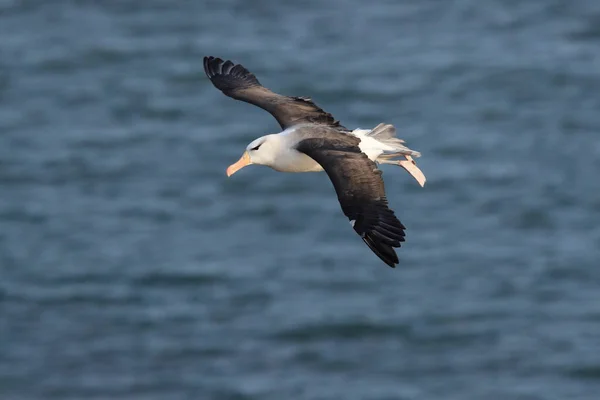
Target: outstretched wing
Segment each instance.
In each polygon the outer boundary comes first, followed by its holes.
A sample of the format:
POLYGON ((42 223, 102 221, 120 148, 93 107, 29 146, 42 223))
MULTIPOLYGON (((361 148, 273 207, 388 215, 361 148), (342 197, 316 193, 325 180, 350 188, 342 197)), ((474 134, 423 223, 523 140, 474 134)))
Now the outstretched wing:
POLYGON ((235 99, 250 103, 267 111, 273 115, 283 129, 302 123, 311 123, 343 128, 331 115, 320 108, 308 97, 290 97, 277 94, 262 86, 254 75, 241 65, 210 56, 204 58, 204 69, 208 77, 216 88, 220 90, 226 95, 235 99))
POLYGON ((376 168, 376 164, 360 151, 358 144, 360 139, 339 132, 339 135, 326 135, 329 137, 308 138, 300 141, 296 149, 312 158, 323 167, 333 184, 343 211, 350 221, 354 229, 374 253, 388 265, 393 268, 399 261, 393 247, 401 247, 401 242, 405 241, 404 225, 399 221, 392 210, 388 207, 383 180, 381 176, 382 172, 376 168))

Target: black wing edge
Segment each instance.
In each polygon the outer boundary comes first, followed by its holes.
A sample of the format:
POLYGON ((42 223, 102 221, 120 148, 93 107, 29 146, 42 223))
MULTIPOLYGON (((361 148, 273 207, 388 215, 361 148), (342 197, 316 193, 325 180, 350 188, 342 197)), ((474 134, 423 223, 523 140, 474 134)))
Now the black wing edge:
POLYGON ((319 106, 310 97, 294 96, 288 98, 299 103, 305 103, 309 106, 314 108, 314 110, 317 115, 309 118, 309 122, 326 125, 331 127, 338 128, 343 131, 350 131, 342 125, 339 120, 336 120, 332 114, 324 110, 319 106))
POLYGON ((211 56, 206 56, 203 61, 204 69, 207 76, 209 78, 216 88, 222 91, 226 94, 229 94, 233 91, 254 86, 262 86, 254 74, 253 74, 240 64, 235 64, 230 60, 225 61, 220 58, 211 56))
MULTIPOLYGON (((235 64, 229 60, 225 61, 220 58, 212 56, 205 56, 203 60, 204 69, 206 74, 216 88, 220 90, 226 95, 236 98, 234 94, 236 90, 245 89, 253 87, 263 87, 254 74, 240 64, 235 64)), ((339 128, 344 131, 348 130, 329 113, 325 111, 314 102, 310 97, 300 96, 287 96, 281 95, 271 92, 273 95, 281 98, 292 104, 304 105, 309 108, 301 111, 306 113, 306 122, 321 124, 339 128)), ((273 114, 273 110, 266 110, 268 111, 273 114)))
POLYGON ((397 218, 392 211, 386 205, 378 209, 377 217, 377 221, 364 227, 356 220, 354 227, 355 231, 360 235, 362 239, 373 252, 385 263, 393 269, 400 262, 393 247, 397 248, 401 247, 401 242, 405 242, 405 227, 397 218))

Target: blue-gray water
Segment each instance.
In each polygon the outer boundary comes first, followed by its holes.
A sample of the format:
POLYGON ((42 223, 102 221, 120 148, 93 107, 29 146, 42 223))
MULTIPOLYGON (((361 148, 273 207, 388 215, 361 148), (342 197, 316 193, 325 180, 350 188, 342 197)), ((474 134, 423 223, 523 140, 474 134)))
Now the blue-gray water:
POLYGON ((597 399, 600 387, 600 4, 597 0, 321 1, 33 1, 1 0, 0 9, 0 399, 9 399, 311 399, 597 399), (390 205, 408 228, 399 268, 392 270, 379 261, 350 228, 325 174, 281 174, 264 167, 250 167, 227 179, 224 172, 253 138, 279 130, 275 120, 261 110, 225 97, 210 84, 201 69, 204 54, 230 58, 255 72, 263 84, 287 95, 309 95, 349 127, 370 127, 383 121, 395 124, 410 146, 424 153, 418 163, 429 178, 423 190, 400 168, 383 167, 390 205))

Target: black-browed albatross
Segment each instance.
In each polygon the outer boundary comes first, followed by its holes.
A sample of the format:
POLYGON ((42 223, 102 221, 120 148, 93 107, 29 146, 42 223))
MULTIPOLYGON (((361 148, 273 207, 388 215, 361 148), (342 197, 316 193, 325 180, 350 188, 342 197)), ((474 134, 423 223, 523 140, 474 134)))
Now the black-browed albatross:
POLYGON ((420 153, 405 147, 404 141, 395 137, 396 131, 391 124, 380 124, 369 130, 357 129, 349 131, 308 97, 289 97, 275 93, 261 85, 255 76, 241 65, 210 56, 204 58, 204 70, 214 86, 228 96, 257 106, 271 113, 282 128, 282 132, 260 137, 250 143, 239 160, 227 168, 228 177, 249 164, 265 165, 281 172, 310 172, 325 171, 332 182, 343 212, 348 217, 353 228, 374 253, 393 269, 399 261, 394 247, 400 247, 405 238, 405 227, 388 206, 382 174, 375 163, 401 165, 423 186, 426 178, 411 157, 419 157, 420 153))

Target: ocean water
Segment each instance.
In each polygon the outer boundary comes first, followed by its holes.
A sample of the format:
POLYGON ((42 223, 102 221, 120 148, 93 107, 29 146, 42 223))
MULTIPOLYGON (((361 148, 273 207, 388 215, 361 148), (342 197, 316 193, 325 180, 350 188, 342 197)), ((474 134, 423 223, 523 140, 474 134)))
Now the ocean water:
POLYGON ((66 1, 0 0, 0 400, 69 399, 346 400, 363 399, 597 399, 600 386, 600 2, 594 0, 320 1, 66 1), (390 204, 407 228, 407 241, 398 253, 402 264, 391 270, 376 258, 347 224, 326 174, 284 174, 253 165, 226 179, 225 170, 254 138, 280 129, 269 113, 225 97, 208 82, 201 67, 205 54, 231 59, 254 71, 263 84, 283 94, 309 96, 349 127, 369 128, 380 122, 393 123, 410 147, 423 152, 419 164, 429 180, 422 189, 400 168, 382 166, 390 204))

